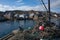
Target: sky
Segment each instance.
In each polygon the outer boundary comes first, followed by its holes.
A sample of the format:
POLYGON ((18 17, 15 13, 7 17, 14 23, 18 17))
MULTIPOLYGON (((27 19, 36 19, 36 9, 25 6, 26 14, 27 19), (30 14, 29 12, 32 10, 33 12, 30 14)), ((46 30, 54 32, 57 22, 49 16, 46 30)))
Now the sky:
MULTIPOLYGON (((46 10, 43 5, 41 1, 42 0, 0 0, 0 11, 15 10, 22 10, 26 11, 30 10, 41 11, 46 11, 46 10)), ((51 11, 60 13, 60 0, 50 0, 51 2, 51 11)), ((43 0, 47 8, 49 7, 47 6, 48 4, 48 0, 43 0)))

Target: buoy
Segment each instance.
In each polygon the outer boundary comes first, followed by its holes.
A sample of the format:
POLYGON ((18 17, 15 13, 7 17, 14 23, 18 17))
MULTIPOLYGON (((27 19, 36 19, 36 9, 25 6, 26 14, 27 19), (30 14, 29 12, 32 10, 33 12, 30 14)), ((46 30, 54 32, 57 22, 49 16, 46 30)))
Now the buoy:
POLYGON ((44 30, 44 26, 40 26, 39 29, 39 30, 43 31, 44 30))
POLYGON ((39 39, 42 40, 44 39, 39 39))
POLYGON ((28 29, 31 29, 31 27, 28 27, 28 29))

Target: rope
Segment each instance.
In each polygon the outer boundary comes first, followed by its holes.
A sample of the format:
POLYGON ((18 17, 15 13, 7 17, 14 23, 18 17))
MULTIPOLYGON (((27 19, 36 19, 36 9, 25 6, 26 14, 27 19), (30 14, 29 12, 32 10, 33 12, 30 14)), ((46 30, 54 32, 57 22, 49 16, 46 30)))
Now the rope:
POLYGON ((41 1, 44 6, 46 10, 48 10, 43 0, 41 0, 41 1))

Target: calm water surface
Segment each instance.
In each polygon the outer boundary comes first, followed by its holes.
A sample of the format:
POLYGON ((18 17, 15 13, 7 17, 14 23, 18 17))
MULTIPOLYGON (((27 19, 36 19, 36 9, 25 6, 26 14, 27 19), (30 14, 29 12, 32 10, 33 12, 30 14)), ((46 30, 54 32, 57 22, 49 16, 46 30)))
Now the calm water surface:
POLYGON ((22 20, 20 21, 10 21, 4 22, 0 22, 0 38, 6 35, 14 30, 19 28, 19 27, 21 24, 24 29, 25 29, 29 27, 33 27, 36 23, 35 21, 31 20, 24 20, 26 21, 22 20))
MULTIPOLYGON (((34 27, 36 23, 35 21, 31 20, 27 20, 23 21, 25 20, 22 20, 18 21, 12 21, 0 22, 0 38, 6 35, 16 29, 18 29, 21 24, 24 29, 25 29, 29 27, 34 27)), ((56 23, 56 25, 60 25, 60 19, 51 19, 52 22, 56 23)))

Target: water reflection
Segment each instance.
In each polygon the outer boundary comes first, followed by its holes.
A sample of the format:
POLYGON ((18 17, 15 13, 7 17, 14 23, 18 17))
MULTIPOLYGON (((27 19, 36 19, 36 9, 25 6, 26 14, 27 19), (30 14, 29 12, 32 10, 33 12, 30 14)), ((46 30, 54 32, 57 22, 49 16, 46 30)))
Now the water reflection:
POLYGON ((23 20, 19 21, 9 21, 0 23, 0 37, 2 37, 7 34, 11 32, 12 30, 20 28, 19 27, 19 26, 23 27, 25 29, 29 27, 32 27, 36 24, 35 21, 31 20, 23 20))
POLYGON ((55 18, 51 19, 51 22, 53 22, 57 25, 56 26, 60 27, 60 18, 55 18))

